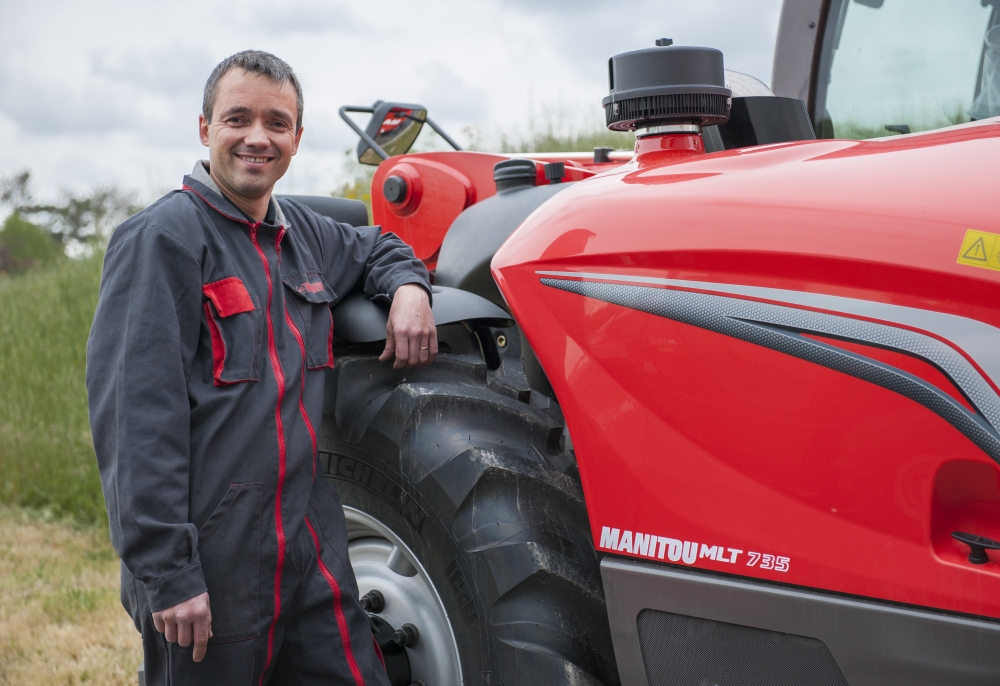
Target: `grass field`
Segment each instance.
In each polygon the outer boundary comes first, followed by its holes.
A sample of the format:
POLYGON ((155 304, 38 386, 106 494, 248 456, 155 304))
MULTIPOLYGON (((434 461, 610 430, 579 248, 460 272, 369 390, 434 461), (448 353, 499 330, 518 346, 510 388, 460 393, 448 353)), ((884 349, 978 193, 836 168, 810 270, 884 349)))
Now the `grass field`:
POLYGON ((134 686, 137 668, 142 659, 139 635, 118 600, 119 563, 103 529, 92 526, 82 527, 71 520, 57 520, 27 509, 0 505, 0 686, 19 686, 80 685, 84 684, 134 686))
POLYGON ((106 518, 88 422, 85 382, 86 343, 97 300, 101 265, 99 257, 85 260, 62 260, 56 265, 18 276, 0 278, 0 473, 0 502, 47 510, 61 516, 70 516, 83 525, 103 526, 106 518))
POLYGON ((108 538, 104 506, 88 423, 85 381, 85 347, 98 295, 101 261, 97 258, 86 260, 60 260, 58 264, 14 277, 0 277, 0 504, 0 538, 0 685, 135 684, 141 649, 137 632, 118 601, 119 564, 108 538))

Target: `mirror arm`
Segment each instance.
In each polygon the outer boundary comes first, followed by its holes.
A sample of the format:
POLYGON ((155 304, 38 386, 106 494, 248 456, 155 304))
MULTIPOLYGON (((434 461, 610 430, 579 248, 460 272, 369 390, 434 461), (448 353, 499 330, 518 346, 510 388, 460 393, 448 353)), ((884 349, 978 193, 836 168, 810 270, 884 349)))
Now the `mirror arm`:
POLYGON ((462 149, 447 133, 437 125, 430 118, 425 116, 426 123, 430 125, 432 129, 456 150, 461 151, 462 149))
MULTIPOLYGON (((346 106, 342 106, 339 110, 340 116, 344 121, 366 144, 370 148, 376 152, 383 160, 387 160, 390 156, 376 143, 376 141, 363 130, 357 126, 355 122, 347 116, 347 112, 353 112, 374 113, 374 108, 370 108, 346 106)), ((437 131, 437 127, 431 124, 433 128, 437 131)), ((449 143, 454 144, 446 137, 449 143)))

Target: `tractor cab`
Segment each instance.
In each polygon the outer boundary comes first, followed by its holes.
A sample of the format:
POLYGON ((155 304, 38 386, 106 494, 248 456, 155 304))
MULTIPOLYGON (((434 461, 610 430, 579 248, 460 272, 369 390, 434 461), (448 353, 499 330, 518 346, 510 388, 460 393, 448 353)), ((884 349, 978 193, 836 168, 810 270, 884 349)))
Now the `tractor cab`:
POLYGON ((772 73, 773 92, 804 101, 819 138, 863 139, 930 130, 1000 115, 1000 14, 995 0, 954 0, 946 3, 926 0, 807 0, 785 3, 781 16, 772 73))

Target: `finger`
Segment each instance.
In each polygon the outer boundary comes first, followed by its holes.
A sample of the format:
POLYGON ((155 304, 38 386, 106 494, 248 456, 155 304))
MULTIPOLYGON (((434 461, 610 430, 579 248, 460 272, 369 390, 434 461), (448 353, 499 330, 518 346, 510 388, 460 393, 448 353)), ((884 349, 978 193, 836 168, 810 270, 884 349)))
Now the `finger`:
POLYGON ((161 614, 159 613, 153 613, 152 617, 155 629, 160 633, 164 633, 165 629, 165 624, 161 614))
POLYGON ((383 362, 392 359, 394 355, 396 347, 394 333, 391 322, 387 324, 387 335, 385 348, 379 358, 379 361, 383 362))
POLYGON ((407 341, 409 352, 407 368, 413 368, 419 366, 421 363, 420 359, 421 335, 416 331, 412 331, 407 338, 407 341))
POLYGON ((190 645, 192 641, 192 624, 188 621, 179 621, 177 624, 177 642, 179 646, 186 647, 190 645))
POLYGON ((174 643, 177 641, 177 625, 173 620, 165 619, 164 622, 164 636, 167 642, 174 643))
POLYGON ((428 366, 434 362, 439 351, 437 332, 437 328, 432 326, 430 332, 429 340, 430 350, 430 354, 428 364, 428 366))
POLYGON ((394 369, 402 369, 409 366, 410 354, 410 348, 408 338, 402 331, 395 331, 395 362, 393 366, 394 369))
POLYGON ((423 333, 418 339, 418 347, 419 345, 418 356, 419 365, 422 369, 428 366, 430 359, 430 337, 429 333, 423 333))
POLYGON ((206 653, 208 640, 211 636, 210 620, 201 620, 194 623, 194 646, 192 658, 196 662, 201 662, 206 653))

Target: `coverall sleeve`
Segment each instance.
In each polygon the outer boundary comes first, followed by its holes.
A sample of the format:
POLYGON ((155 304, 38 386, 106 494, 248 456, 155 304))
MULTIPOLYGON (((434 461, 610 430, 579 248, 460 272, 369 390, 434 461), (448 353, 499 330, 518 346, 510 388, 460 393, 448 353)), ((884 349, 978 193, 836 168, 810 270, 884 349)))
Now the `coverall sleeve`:
POLYGON ((161 610, 207 591, 198 555, 198 532, 189 520, 190 409, 187 385, 199 339, 202 277, 200 261, 175 237, 164 230, 148 224, 112 244, 106 255, 98 305, 88 344, 87 380, 91 426, 108 513, 113 546, 134 578, 144 584, 151 611, 161 610))
POLYGON ((422 262, 415 257, 412 248, 392 233, 381 233, 380 227, 354 227, 327 220, 331 230, 324 232, 327 239, 323 244, 324 276, 335 292, 341 297, 359 286, 369 297, 390 300, 399 286, 412 283, 422 286, 432 298, 428 273, 422 262))

